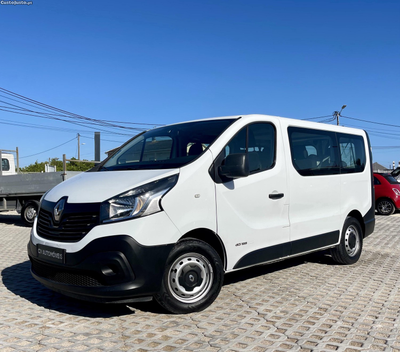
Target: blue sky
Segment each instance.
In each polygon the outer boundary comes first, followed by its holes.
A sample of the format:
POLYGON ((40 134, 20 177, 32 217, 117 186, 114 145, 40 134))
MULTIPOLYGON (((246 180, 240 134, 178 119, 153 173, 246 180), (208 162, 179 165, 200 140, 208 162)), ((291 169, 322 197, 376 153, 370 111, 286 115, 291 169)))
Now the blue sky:
MULTIPOLYGON (((341 115, 358 119, 341 118, 342 125, 366 129, 370 134, 374 160, 388 167, 393 161, 400 162, 400 0, 328 0, 290 1, 250 0, 120 1, 34 0, 32 5, 0 5, 0 20, 2 31, 0 38, 0 87, 29 98, 88 118, 155 125, 218 116, 261 113, 301 119, 330 115, 346 103, 341 115)), ((81 158, 94 159, 94 129, 64 122, 0 111, 1 149, 19 149, 21 166, 66 154, 68 158, 77 157, 77 133, 81 133, 81 158)), ((134 134, 133 130, 103 128, 101 132, 101 154, 121 144, 134 134)), ((16 103, 0 92, 1 107, 5 102, 16 103)), ((135 125, 143 129, 147 125, 135 125)))

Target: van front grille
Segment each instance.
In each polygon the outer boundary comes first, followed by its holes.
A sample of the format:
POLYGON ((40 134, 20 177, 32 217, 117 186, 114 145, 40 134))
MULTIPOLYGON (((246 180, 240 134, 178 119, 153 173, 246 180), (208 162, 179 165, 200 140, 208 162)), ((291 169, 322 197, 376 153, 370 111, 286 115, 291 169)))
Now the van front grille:
POLYGON ((52 213, 42 208, 40 208, 37 224, 37 232, 40 237, 51 240, 63 242, 76 242, 80 240, 94 227, 99 224, 99 212, 86 212, 65 214, 62 218, 60 222, 56 224, 53 219, 52 213))

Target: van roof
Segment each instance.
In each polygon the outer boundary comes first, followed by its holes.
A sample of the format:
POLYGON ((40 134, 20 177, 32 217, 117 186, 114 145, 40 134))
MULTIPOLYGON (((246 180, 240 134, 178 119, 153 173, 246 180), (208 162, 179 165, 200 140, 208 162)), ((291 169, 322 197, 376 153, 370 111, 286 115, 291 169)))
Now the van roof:
POLYGON ((324 123, 305 120, 284 117, 264 114, 246 114, 244 115, 237 115, 216 117, 183 121, 178 123, 168 124, 171 125, 176 125, 184 123, 193 122, 207 121, 211 120, 232 119, 240 119, 238 118, 247 119, 252 119, 257 116, 262 117, 267 117, 278 118, 288 126, 296 126, 307 127, 317 129, 325 128, 329 126, 329 130, 336 132, 350 133, 354 133, 356 131, 361 131, 362 129, 355 128, 343 126, 332 125, 324 123))

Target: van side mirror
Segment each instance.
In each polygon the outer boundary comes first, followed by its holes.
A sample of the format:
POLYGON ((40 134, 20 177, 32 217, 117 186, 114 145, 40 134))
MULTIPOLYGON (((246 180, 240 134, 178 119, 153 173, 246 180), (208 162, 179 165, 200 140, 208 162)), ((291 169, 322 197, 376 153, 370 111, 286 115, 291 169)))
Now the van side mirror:
POLYGON ((250 173, 248 157, 246 153, 240 153, 236 154, 231 154, 227 156, 224 160, 224 164, 219 167, 219 174, 224 177, 233 179, 236 178, 247 177, 250 173))

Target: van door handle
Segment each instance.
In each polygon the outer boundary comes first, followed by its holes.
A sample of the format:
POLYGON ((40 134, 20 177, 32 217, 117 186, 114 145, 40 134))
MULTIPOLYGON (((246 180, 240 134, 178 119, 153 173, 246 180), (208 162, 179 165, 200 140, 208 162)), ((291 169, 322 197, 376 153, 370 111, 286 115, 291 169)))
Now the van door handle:
POLYGON ((269 198, 274 200, 279 199, 284 197, 284 193, 271 193, 270 195, 269 193, 269 198))

